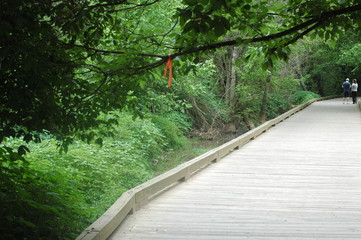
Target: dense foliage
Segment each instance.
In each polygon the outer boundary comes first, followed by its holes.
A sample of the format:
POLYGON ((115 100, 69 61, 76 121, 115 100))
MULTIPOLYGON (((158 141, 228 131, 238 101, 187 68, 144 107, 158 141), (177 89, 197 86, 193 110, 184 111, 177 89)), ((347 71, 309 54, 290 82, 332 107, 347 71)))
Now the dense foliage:
POLYGON ((310 34, 327 39, 336 37, 343 34, 343 29, 359 29, 361 4, 356 0, 348 1, 328 0, 310 1, 294 0, 290 1, 236 0, 205 0, 201 1, 189 0, 180 1, 140 0, 47 1, 43 0, 26 1, 22 0, 2 0, 0 14, 1 74, 1 106, 1 123, 0 141, 7 136, 26 136, 26 140, 39 141, 38 136, 32 132, 45 130, 66 136, 99 124, 96 117, 102 112, 126 106, 137 109, 138 105, 135 101, 128 102, 132 97, 144 94, 143 89, 151 77, 149 70, 162 65, 168 58, 167 54, 174 58, 226 46, 253 43, 261 43, 268 59, 266 65, 272 65, 277 57, 287 58, 289 51, 288 45, 310 34), (230 31, 240 32, 230 38, 223 38, 230 31))
MULTIPOLYGON (((76 141, 71 145, 67 154, 61 154, 56 147, 55 140, 50 136, 42 136, 47 138, 39 144, 31 144, 27 146, 32 150, 27 156, 27 162, 17 161, 10 165, 6 165, 2 162, 2 167, 8 171, 1 171, 1 193, 0 198, 1 206, 0 213, 2 217, 0 227, 4 239, 74 239, 79 232, 98 217, 125 191, 153 177, 153 173, 157 163, 152 161, 157 158, 161 152, 170 147, 175 148, 184 146, 185 142, 181 139, 183 132, 174 125, 172 117, 167 119, 159 116, 154 119, 149 118, 133 120, 132 115, 124 112, 118 114, 119 125, 113 127, 114 137, 104 138, 102 147, 96 144, 87 144, 81 141, 76 141)), ((7 147, 20 144, 20 140, 11 138, 5 141, 7 147)), ((178 120, 179 125, 186 125, 184 121, 178 120)))
POLYGON ((154 176, 157 166, 166 165, 165 152, 187 146, 185 135, 212 139, 223 131, 236 132, 241 128, 252 127, 314 97, 341 93, 340 86, 345 77, 356 78, 361 74, 359 50, 361 7, 359 1, 317 0, 310 1, 298 0, 279 1, 251 0, 63 0, 56 1, 41 0, 2 0, 0 4, 0 140, 0 172, 1 232, 6 239, 71 239, 106 209, 124 191, 154 176), (168 88, 163 77, 164 64, 171 58, 173 62, 173 86, 168 88))
POLYGON ((359 41, 360 33, 351 31, 346 33, 336 41, 326 43, 322 41, 315 41, 301 44, 304 48, 297 50, 297 54, 305 56, 303 64, 308 67, 303 69, 303 73, 308 89, 319 94, 324 96, 329 95, 341 94, 342 90, 341 85, 345 80, 347 78, 354 79, 361 75, 360 63, 357 51, 360 46, 359 41))

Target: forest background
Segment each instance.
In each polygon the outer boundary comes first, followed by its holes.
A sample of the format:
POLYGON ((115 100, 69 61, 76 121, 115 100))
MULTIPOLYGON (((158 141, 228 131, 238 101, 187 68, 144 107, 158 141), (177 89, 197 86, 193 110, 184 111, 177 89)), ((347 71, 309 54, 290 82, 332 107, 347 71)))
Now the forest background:
POLYGON ((2 0, 0 11, 0 86, 1 90, 0 121, 0 230, 4 239, 73 239, 87 226, 103 213, 123 192, 208 150, 221 142, 225 134, 236 136, 290 109, 315 97, 341 94, 341 85, 346 77, 351 79, 360 76, 360 37, 361 7, 358 1, 344 1, 324 0, 320 1, 204 0, 133 1, 117 0, 52 0, 2 0), (163 76, 165 66, 172 61, 172 79, 163 76))

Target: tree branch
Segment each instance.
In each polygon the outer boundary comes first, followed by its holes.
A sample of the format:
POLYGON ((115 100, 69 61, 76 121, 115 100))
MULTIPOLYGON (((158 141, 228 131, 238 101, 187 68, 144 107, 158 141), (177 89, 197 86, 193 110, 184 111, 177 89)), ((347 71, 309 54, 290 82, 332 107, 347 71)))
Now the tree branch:
MULTIPOLYGON (((111 54, 124 54, 127 52, 122 51, 104 50, 94 48, 85 46, 83 45, 75 44, 71 44, 63 42, 62 43, 62 44, 73 47, 76 47, 83 48, 89 51, 93 51, 98 53, 111 54)), ((138 56, 149 57, 155 57, 160 58, 164 57, 162 55, 148 54, 134 54, 138 56)))
MULTIPOLYGON (((280 46, 286 46, 295 42, 313 30, 319 28, 324 23, 328 21, 328 20, 337 16, 361 10, 361 5, 357 5, 350 7, 322 13, 320 15, 288 29, 277 33, 266 36, 237 40, 233 40, 201 46, 182 51, 184 49, 179 48, 180 51, 171 55, 164 56, 152 54, 134 54, 138 56, 161 58, 159 60, 145 66, 120 68, 114 71, 106 73, 99 71, 104 77, 97 89, 87 96, 83 98, 83 100, 91 98, 95 95, 101 93, 101 89, 109 78, 108 77, 114 75, 124 74, 129 77, 158 67, 164 64, 170 56, 173 60, 176 56, 181 56, 193 53, 216 49, 226 46, 230 46, 242 43, 251 43, 264 42, 276 39, 279 39, 285 36, 298 33, 291 39, 280 46), (298 32, 304 30, 300 33, 298 32)), ((120 51, 102 50, 75 44, 70 46, 84 48, 90 51, 107 54, 123 54, 126 52, 120 51)), ((269 53, 273 53, 278 48, 272 48, 269 53)))
MULTIPOLYGON (((317 24, 317 22, 324 22, 329 19, 341 15, 354 12, 361 10, 361 5, 357 5, 346 8, 335 10, 327 12, 321 13, 319 16, 302 23, 289 29, 273 34, 267 36, 257 37, 249 39, 232 40, 198 47, 189 49, 184 51, 181 51, 170 56, 173 57, 172 58, 189 54, 197 52, 203 52, 203 51, 216 49, 221 47, 234 45, 242 43, 251 43, 264 42, 276 39, 295 33, 300 30, 304 29, 312 25, 316 24, 315 28, 310 28, 310 31, 306 31, 303 35, 305 35, 320 25, 317 24)), ((182 50, 182 48, 179 49, 182 50)))
MULTIPOLYGON (((114 6, 123 5, 130 5, 130 2, 129 4, 126 0, 124 1, 120 1, 112 3, 102 4, 98 4, 89 6, 88 9, 91 10, 95 8, 104 7, 114 6)), ((153 2, 141 4, 131 4, 134 5, 133 7, 130 7, 122 9, 108 11, 106 12, 110 12, 110 13, 122 11, 134 9, 140 7, 144 7, 152 5, 160 1, 161 0, 154 0, 153 2)))

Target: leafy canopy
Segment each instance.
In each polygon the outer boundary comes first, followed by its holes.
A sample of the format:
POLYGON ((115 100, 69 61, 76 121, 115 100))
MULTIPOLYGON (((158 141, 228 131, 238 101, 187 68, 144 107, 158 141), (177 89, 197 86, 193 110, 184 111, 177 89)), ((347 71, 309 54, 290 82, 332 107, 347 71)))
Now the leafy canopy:
POLYGON ((97 118, 101 112, 127 107, 138 110, 139 102, 134 99, 145 94, 144 90, 154 74, 150 71, 164 65, 169 55, 173 58, 189 56, 193 58, 204 52, 226 46, 245 44, 260 44, 268 59, 267 67, 271 66, 276 58, 287 58, 290 51, 288 46, 307 35, 329 39, 337 38, 346 29, 360 30, 361 17, 360 13, 361 5, 358 0, 343 1, 335 0, 290 0, 286 1, 254 0, 107 0, 60 0, 56 1, 42 0, 2 0, 0 12, 0 86, 0 143, 6 137, 12 136, 23 137, 27 141, 40 141, 36 132, 47 130, 58 135, 60 139, 101 123, 97 118), (224 37, 230 31, 239 32, 238 37, 229 39, 224 37))

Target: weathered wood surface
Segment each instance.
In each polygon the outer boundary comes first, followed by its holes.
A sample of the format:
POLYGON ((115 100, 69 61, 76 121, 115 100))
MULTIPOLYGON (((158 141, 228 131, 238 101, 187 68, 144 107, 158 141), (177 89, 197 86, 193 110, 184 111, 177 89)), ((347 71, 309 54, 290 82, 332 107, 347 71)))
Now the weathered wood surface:
POLYGON ((175 168, 158 176, 123 193, 121 197, 101 216, 93 223, 84 230, 75 240, 103 240, 108 238, 118 226, 125 219, 128 214, 136 211, 146 204, 149 200, 160 192, 179 182, 185 181, 192 175, 210 164, 218 161, 222 158, 245 144, 291 116, 305 108, 314 102, 335 98, 330 96, 311 100, 290 110, 283 114, 234 139, 175 168))
POLYGON ((356 105, 342 103, 339 98, 315 103, 261 135, 238 150, 234 151, 215 164, 209 166, 187 180, 176 185, 156 197, 132 215, 129 215, 108 239, 112 240, 181 239, 305 239, 361 239, 361 114, 356 105))

